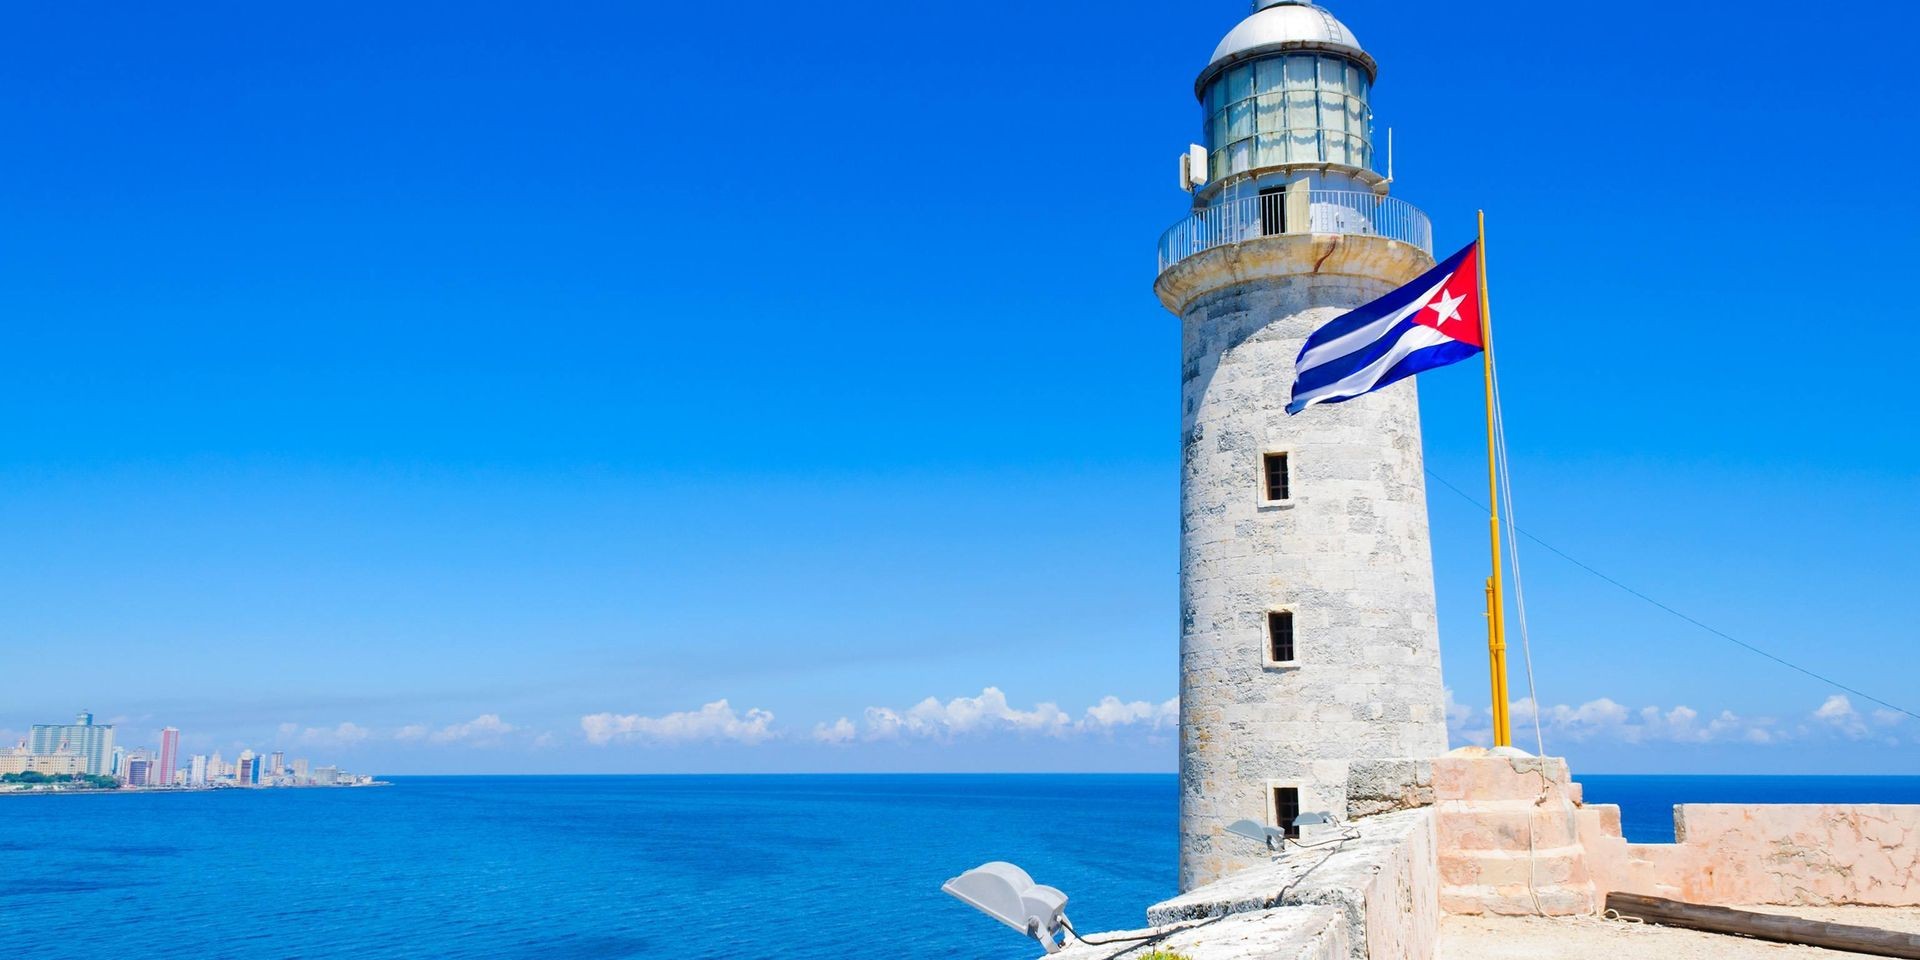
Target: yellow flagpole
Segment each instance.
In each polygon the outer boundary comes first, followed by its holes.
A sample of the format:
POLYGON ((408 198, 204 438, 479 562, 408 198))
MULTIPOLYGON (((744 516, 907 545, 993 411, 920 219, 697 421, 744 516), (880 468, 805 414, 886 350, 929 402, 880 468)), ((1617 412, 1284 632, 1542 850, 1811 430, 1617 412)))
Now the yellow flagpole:
POLYGON ((1502 579, 1502 554, 1499 513, 1499 487, 1497 454, 1494 379, 1494 357, 1491 326, 1491 313, 1487 286, 1485 215, 1481 210, 1478 215, 1479 238, 1476 250, 1486 403, 1490 500, 1490 532, 1492 571, 1486 583, 1486 593, 1494 746, 1511 746, 1508 698, 1502 579))

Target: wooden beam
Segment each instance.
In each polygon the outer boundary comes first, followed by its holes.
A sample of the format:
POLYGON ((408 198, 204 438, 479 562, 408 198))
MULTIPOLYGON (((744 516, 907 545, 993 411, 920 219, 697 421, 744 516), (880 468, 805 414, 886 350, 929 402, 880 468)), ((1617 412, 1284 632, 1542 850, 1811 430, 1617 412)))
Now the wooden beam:
POLYGON ((1832 923, 1789 916, 1753 912, 1616 892, 1608 895, 1605 906, 1625 918, 1636 918, 1653 924, 1873 955, 1920 960, 1920 935, 1862 926, 1832 923))

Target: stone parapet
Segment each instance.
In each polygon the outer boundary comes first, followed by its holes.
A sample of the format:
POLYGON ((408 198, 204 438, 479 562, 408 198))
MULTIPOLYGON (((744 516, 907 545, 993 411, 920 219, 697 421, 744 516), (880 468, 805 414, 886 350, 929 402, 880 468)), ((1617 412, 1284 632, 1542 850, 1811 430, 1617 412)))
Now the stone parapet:
POLYGON ((1586 805, 1563 760, 1468 748, 1432 760, 1441 909, 1450 914, 1569 915, 1599 913, 1609 892, 1619 891, 1714 905, 1827 905, 1920 906, 1920 822, 1920 805, 1682 805, 1675 808, 1676 844, 1637 844, 1624 840, 1618 806, 1586 805))
POLYGON ((1602 892, 1620 891, 1709 904, 1920 906, 1920 828, 1920 805, 1749 805, 1686 804, 1675 808, 1677 844, 1634 844, 1620 837, 1617 807, 1587 808, 1593 815, 1582 821, 1583 841, 1602 892))
POLYGON ((1094 937, 1102 943, 1075 943, 1050 956, 1047 960, 1095 960, 1142 955, 1149 950, 1165 951, 1192 960, 1348 960, 1351 954, 1345 921, 1337 911, 1326 907, 1294 907, 1241 913, 1216 919, 1190 921, 1168 928, 1100 934, 1094 937), (1142 946, 1150 938, 1151 946, 1142 946))
POLYGON ((1262 911, 1277 907, 1319 905, 1337 909, 1345 924, 1352 957, 1379 960, 1422 960, 1432 957, 1439 914, 1434 868, 1434 830, 1431 810, 1419 809, 1372 817, 1348 825, 1358 836, 1312 848, 1293 848, 1273 862, 1242 871, 1149 908, 1148 923, 1158 925, 1262 911))

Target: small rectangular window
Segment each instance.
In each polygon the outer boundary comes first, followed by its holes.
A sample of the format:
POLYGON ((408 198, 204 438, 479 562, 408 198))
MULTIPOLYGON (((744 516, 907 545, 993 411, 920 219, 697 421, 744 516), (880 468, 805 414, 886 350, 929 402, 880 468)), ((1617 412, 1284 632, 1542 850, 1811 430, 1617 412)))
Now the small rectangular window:
POLYGON ((1279 663, 1288 663, 1296 660, 1293 625, 1293 615, 1291 611, 1277 610, 1268 612, 1268 633, 1270 660, 1279 663))
POLYGON ((1284 501, 1290 499, 1290 486, 1288 453, 1268 453, 1263 457, 1265 492, 1267 501, 1284 501))
POLYGON ((1299 838, 1301 834, 1297 822, 1300 812, 1298 787, 1274 787, 1273 792, 1273 804, 1274 826, 1280 828, 1288 838, 1299 838))

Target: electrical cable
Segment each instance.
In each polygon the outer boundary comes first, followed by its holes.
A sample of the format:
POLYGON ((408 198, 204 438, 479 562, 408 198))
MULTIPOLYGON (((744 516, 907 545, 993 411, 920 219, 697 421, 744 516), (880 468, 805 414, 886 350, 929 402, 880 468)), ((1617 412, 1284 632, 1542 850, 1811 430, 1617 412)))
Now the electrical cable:
POLYGON ((1069 921, 1062 917, 1062 927, 1079 942, 1094 946, 1107 945, 1117 943, 1146 941, 1164 936, 1173 931, 1156 931, 1134 936, 1121 936, 1105 937, 1101 939, 1091 939, 1083 937, 1077 933, 1069 921))
MULTIPOLYGON (((1674 608, 1622 582, 1579 560, 1533 533, 1516 527, 1517 532, 1559 557, 1617 588, 1690 624, 1759 656, 1828 685, 1919 721, 1920 714, 1822 675, 1739 639, 1674 608)), ((1483 512, 1487 509, 1485 505, 1428 467, 1426 474, 1483 512)))

